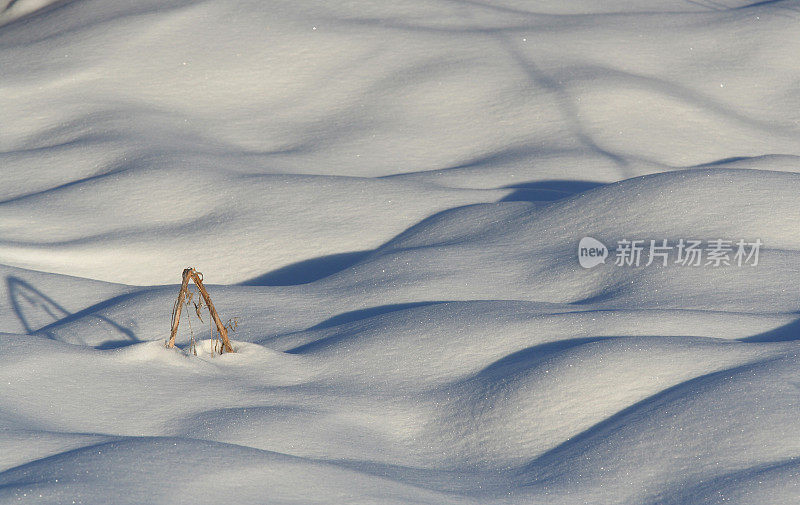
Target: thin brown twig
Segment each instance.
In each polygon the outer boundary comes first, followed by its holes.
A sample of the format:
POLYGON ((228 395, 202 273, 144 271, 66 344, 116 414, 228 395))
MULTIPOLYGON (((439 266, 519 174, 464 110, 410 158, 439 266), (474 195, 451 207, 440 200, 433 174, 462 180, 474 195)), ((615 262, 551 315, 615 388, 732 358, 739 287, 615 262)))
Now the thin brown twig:
POLYGON ((167 347, 174 348, 181 313, 184 302, 188 294, 188 285, 190 280, 195 284, 206 306, 217 329, 220 338, 222 342, 222 347, 221 352, 234 352, 233 348, 228 338, 227 330, 222 323, 220 318, 202 281, 202 275, 193 268, 185 268, 182 275, 182 283, 175 306, 173 310, 171 335, 167 347))

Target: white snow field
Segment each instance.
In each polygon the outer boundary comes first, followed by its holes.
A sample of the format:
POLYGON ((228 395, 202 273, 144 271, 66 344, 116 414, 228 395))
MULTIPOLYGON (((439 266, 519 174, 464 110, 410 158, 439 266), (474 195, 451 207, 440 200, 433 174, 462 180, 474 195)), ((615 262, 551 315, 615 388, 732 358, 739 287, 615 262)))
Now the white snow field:
POLYGON ((800 503, 800 3, 796 0, 538 0, 284 0, 1 0, 0 13, 0 503, 95 504, 271 504, 794 505, 800 503), (178 331, 179 350, 164 347, 183 268, 199 269, 223 320, 238 318, 233 354, 211 355, 209 320, 184 319, 178 331), (623 240, 668 244, 700 239, 706 255, 699 266, 684 265, 673 248, 665 260, 617 265, 623 240), (609 247, 605 263, 582 269, 577 244, 588 236, 609 247), (731 240, 730 266, 711 262, 710 242, 731 240), (757 257, 736 258, 737 242, 761 245, 757 257), (187 350, 190 336, 200 339, 197 357, 187 350))

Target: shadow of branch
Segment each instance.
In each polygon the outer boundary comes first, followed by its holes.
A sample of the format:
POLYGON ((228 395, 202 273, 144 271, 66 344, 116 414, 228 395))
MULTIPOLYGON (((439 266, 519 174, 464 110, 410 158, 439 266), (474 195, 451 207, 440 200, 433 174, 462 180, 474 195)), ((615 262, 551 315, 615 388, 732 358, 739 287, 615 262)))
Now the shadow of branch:
POLYGON ((27 334, 36 334, 45 336, 54 340, 59 340, 53 330, 58 326, 87 317, 94 318, 110 326, 115 332, 120 334, 122 338, 107 340, 93 347, 100 349, 110 349, 139 342, 133 331, 122 326, 108 317, 94 313, 97 311, 131 295, 123 295, 115 297, 75 313, 71 313, 54 300, 27 282, 17 277, 8 276, 6 282, 12 309, 22 325, 27 334))

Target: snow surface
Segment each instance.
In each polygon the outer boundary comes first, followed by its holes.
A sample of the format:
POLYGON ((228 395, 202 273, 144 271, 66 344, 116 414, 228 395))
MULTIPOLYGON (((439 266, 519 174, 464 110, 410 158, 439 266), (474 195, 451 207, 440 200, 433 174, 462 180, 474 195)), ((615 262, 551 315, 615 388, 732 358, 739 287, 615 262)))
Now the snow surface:
POLYGON ((0 503, 168 504, 279 503, 755 505, 800 503, 800 6, 796 0, 756 2, 737 0, 550 0, 242 1, 0 0, 0 310, 0 503), (612 259, 588 271, 578 266, 577 243, 585 235, 612 245, 618 238, 763 240, 758 266, 614 266, 612 259), (211 356, 208 321, 181 322, 178 350, 164 348, 181 271, 189 265, 201 270, 222 319, 238 317, 234 354, 211 356), (187 352, 190 333, 200 340, 197 357, 187 352))

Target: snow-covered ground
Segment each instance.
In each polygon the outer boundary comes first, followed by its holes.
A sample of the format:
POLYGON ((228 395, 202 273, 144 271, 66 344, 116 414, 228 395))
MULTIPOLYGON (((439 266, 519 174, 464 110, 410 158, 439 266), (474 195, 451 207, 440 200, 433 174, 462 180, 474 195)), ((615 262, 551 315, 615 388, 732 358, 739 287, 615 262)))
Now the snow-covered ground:
POLYGON ((1 0, 0 13, 0 503, 105 504, 592 504, 669 505, 800 504, 800 2, 723 0, 417 0, 375 1, 1 0), (178 350, 164 348, 182 269, 199 269, 223 320, 238 318, 233 354, 211 356, 208 319, 181 321, 178 350), (577 247, 584 236, 608 246, 605 263, 582 269, 577 247), (623 240, 643 240, 641 264, 616 264, 623 240), (678 262, 680 241, 702 240, 699 267, 678 262), (712 242, 730 240, 729 265, 714 266, 712 242), (761 244, 756 257, 736 257, 738 243, 761 244), (668 241, 666 264, 648 248, 668 241), (189 336, 201 339, 196 357, 187 352, 189 336))

